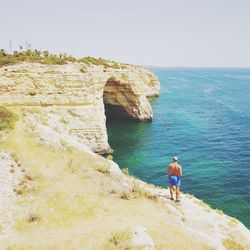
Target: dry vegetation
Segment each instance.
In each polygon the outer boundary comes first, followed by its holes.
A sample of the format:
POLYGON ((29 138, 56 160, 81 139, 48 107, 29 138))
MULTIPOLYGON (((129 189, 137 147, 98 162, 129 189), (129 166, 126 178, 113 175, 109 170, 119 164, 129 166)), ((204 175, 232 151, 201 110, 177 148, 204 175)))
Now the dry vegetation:
POLYGON ((0 107, 0 130, 6 129, 10 129, 15 127, 14 126, 17 120, 18 120, 18 116, 12 112, 5 108, 4 107, 0 107))
POLYGON ((228 250, 242 250, 246 249, 244 247, 233 240, 231 239, 225 239, 223 243, 224 247, 228 250))
MULTIPOLYGON (((112 68, 117 69, 124 68, 125 66, 117 62, 100 58, 89 57, 85 57, 78 59, 68 55, 66 53, 58 54, 60 55, 50 53, 49 51, 40 51, 36 49, 34 50, 29 49, 25 51, 21 50, 22 51, 16 51, 15 50, 13 54, 8 53, 4 50, 0 48, 0 67, 2 66, 16 64, 26 61, 26 62, 30 62, 44 64, 58 65, 62 65, 66 64, 70 62, 82 62, 89 65, 98 65, 103 66, 106 68, 112 68)), ((84 69, 80 69, 81 74, 82 73, 86 73, 84 69)), ((56 73, 55 72, 49 72, 47 73, 54 74, 56 73)))
POLYGON ((131 247, 131 245, 132 233, 129 231, 123 231, 119 232, 111 233, 110 237, 104 245, 103 248, 105 250, 125 250, 123 249, 130 250, 136 250, 136 249, 131 247))
MULTIPOLYGON (((25 175, 15 190, 18 195, 18 208, 15 213, 14 233, 10 241, 6 243, 6 249, 13 250, 36 249, 36 250, 55 249, 65 250, 76 249, 128 250, 139 249, 131 246, 131 227, 139 225, 144 226, 155 243, 156 249, 210 249, 204 243, 197 240, 193 240, 189 233, 170 223, 169 219, 168 208, 135 184, 130 187, 124 186, 122 177, 114 177, 108 172, 109 162, 98 156, 93 156, 70 147, 59 149, 52 148, 37 143, 35 138, 26 132, 21 119, 10 134, 7 141, 1 144, 1 148, 14 153, 13 158, 25 170, 25 175)), ((15 112, 21 117, 21 111, 15 108, 15 112)), ((224 244, 232 244, 230 241, 224 244)), ((125 178, 133 178, 129 176, 125 178)))

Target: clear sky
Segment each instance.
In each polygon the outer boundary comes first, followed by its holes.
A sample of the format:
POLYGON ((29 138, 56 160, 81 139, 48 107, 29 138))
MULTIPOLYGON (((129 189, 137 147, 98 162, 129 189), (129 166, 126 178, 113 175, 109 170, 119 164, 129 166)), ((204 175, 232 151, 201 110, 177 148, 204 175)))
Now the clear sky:
POLYGON ((0 47, 8 49, 10 39, 14 50, 26 41, 30 42, 33 49, 47 49, 55 53, 66 52, 76 57, 93 56, 116 60, 123 62, 146 65, 171 66, 228 67, 250 67, 250 0, 67 0, 0 0, 0 47))

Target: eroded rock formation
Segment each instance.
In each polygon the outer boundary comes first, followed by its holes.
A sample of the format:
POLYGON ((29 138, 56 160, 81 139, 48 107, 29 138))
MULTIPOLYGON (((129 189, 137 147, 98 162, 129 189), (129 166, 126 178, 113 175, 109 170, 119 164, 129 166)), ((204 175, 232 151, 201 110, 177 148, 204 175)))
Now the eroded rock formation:
POLYGON ((104 88, 104 92, 103 97, 106 108, 106 114, 108 119, 130 119, 142 121, 150 121, 153 115, 151 107, 145 96, 141 94, 136 93, 130 85, 125 82, 118 81, 114 78, 109 78, 104 88))
POLYGON ((103 66, 90 65, 83 63, 69 63, 66 65, 45 65, 33 63, 23 63, 15 65, 2 67, 0 69, 0 105, 11 106, 21 106, 25 107, 31 111, 31 107, 37 106, 36 112, 31 112, 27 117, 27 121, 34 130, 37 124, 41 124, 41 118, 43 121, 44 131, 54 130, 60 134, 67 135, 70 140, 87 145, 94 151, 100 153, 110 152, 107 135, 106 127, 105 106, 108 119, 131 119, 141 121, 150 121, 153 115, 151 107, 146 97, 149 96, 155 96, 159 94, 159 83, 156 77, 151 73, 143 68, 131 65, 123 65, 120 69, 116 69, 103 66), (39 116, 35 114, 39 112, 39 116))

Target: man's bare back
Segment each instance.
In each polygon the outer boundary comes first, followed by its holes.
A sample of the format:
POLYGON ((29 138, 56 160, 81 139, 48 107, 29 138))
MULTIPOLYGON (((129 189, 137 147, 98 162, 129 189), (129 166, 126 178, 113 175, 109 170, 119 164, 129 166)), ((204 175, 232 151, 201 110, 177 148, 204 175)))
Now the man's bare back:
POLYGON ((170 175, 175 176, 182 176, 182 167, 178 164, 175 162, 170 164, 169 163, 168 172, 169 177, 170 175))

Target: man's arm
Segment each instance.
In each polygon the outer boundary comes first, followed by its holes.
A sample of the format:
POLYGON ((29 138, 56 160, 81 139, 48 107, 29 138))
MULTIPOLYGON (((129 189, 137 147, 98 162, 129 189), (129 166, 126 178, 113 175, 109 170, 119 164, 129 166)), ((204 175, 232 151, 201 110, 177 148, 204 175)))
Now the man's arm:
POLYGON ((181 176, 183 176, 182 169, 181 165, 180 167, 180 171, 179 169, 180 175, 181 176))
POLYGON ((168 177, 170 177, 171 173, 171 165, 169 165, 168 168, 168 177))

